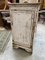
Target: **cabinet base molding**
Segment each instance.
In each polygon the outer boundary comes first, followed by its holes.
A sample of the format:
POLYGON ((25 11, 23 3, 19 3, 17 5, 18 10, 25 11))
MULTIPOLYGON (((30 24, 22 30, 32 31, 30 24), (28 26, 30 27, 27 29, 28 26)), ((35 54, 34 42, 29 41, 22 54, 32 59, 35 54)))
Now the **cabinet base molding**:
POLYGON ((32 53, 32 49, 33 51, 32 46, 32 44, 30 47, 26 47, 22 45, 22 46, 18 44, 15 44, 13 40, 13 42, 12 45, 14 49, 22 48, 23 49, 28 52, 32 53))

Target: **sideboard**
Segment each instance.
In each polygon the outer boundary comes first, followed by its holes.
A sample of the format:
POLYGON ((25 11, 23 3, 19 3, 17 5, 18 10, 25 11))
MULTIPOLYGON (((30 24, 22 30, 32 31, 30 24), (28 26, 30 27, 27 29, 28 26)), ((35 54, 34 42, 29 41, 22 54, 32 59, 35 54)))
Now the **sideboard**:
POLYGON ((33 49, 33 42, 34 36, 35 28, 37 24, 38 18, 38 12, 40 5, 39 3, 21 3, 23 4, 19 3, 15 3, 17 4, 9 4, 10 9, 9 7, 10 12, 11 24, 12 29, 12 33, 13 39, 12 38, 13 44, 13 48, 22 48, 26 50, 28 52, 32 53, 33 49))

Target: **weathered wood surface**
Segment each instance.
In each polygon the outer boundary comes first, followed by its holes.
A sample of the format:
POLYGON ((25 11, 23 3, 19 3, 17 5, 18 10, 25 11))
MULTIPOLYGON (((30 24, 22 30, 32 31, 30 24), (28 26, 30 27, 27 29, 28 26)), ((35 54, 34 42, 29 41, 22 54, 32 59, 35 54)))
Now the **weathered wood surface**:
POLYGON ((27 4, 20 4, 22 5, 18 4, 16 5, 15 3, 14 5, 10 5, 10 14, 12 22, 12 28, 13 42, 13 47, 16 48, 20 48, 18 47, 23 48, 27 51, 30 52, 32 52, 33 42, 34 35, 36 23, 37 23, 38 15, 37 17, 38 7, 38 3, 36 7, 35 5, 37 4, 32 4, 32 7, 30 3, 29 5, 27 4))

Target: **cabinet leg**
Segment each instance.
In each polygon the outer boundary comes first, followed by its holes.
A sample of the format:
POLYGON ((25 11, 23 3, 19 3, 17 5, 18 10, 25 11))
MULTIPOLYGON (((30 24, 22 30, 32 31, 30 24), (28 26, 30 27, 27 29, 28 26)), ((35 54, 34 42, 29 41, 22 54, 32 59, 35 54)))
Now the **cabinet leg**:
POLYGON ((14 43, 14 39, 12 44, 13 48, 14 48, 18 49, 18 45, 14 43))

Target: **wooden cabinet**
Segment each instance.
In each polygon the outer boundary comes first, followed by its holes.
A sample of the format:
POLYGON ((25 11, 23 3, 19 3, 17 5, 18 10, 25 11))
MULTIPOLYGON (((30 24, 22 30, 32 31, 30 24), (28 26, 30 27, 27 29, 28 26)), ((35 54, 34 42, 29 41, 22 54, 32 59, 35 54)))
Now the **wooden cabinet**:
POLYGON ((9 5, 10 7, 10 14, 12 25, 11 24, 12 28, 13 44, 14 49, 15 48, 19 48, 19 47, 24 49, 29 52, 32 52, 33 43, 34 33, 36 25, 36 23, 38 19, 38 13, 37 15, 39 6, 38 2, 37 4, 31 3, 33 4, 13 4, 9 5))
POLYGON ((0 9, 4 9, 5 4, 5 0, 0 0, 0 9))
POLYGON ((7 0, 0 0, 0 10, 8 10, 9 8, 7 2, 8 4, 7 0))
POLYGON ((4 26, 3 22, 1 12, 0 14, 0 27, 3 27, 4 26))
POLYGON ((43 2, 43 9, 45 9, 45 0, 43 2))
POLYGON ((40 3, 40 9, 45 9, 45 0, 40 0, 41 5, 40 3))

